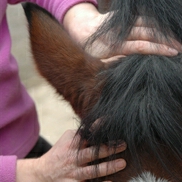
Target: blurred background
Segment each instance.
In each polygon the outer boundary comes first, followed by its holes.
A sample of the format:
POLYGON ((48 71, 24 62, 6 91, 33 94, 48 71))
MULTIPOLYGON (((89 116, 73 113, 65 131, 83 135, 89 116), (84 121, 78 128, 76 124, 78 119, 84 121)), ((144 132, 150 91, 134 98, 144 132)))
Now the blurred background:
POLYGON ((40 77, 34 66, 34 65, 30 51, 29 44, 26 19, 25 18, 24 13, 20 4, 16 5, 9 5, 7 10, 9 27, 10 29, 12 40, 12 53, 17 60, 19 65, 20 77, 24 85, 35 102, 39 118, 39 122, 41 127, 41 135, 45 137, 50 143, 54 144, 67 129, 72 129, 77 128, 78 124, 78 120, 77 116, 76 116, 68 103, 64 101, 62 97, 58 95, 55 91, 44 79, 40 77))

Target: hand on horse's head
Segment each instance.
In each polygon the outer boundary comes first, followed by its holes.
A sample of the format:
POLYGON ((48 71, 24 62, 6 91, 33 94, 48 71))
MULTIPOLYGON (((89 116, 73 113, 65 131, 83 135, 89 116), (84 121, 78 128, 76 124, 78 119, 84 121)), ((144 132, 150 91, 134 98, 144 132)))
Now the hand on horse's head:
MULTIPOLYGON (((85 180, 112 174, 117 172, 125 168, 126 162, 122 159, 118 159, 108 162, 99 163, 98 168, 92 165, 88 166, 87 163, 94 161, 93 154, 94 147, 86 147, 86 141, 81 148, 78 153, 78 149, 80 138, 79 134, 75 136, 76 132, 75 130, 67 130, 63 135, 53 147, 45 154, 41 157, 36 159, 18 160, 17 165, 17 177, 16 182, 26 181, 47 182, 57 182, 61 181, 68 182, 80 182, 85 180), (95 172, 96 168, 99 170, 97 174, 95 172)), ((126 145, 124 144, 117 147, 116 151, 105 146, 100 147, 99 159, 107 157, 112 154, 121 152, 126 149, 126 145)))
MULTIPOLYGON (((72 38, 79 44, 86 49, 88 53, 95 57, 101 58, 103 59, 118 55, 123 55, 125 56, 133 54, 155 54, 167 56, 174 56, 178 54, 178 52, 182 52, 182 45, 176 41, 171 38, 172 46, 166 41, 161 39, 160 42, 157 41, 150 36, 150 32, 154 32, 154 27, 144 27, 142 19, 140 16, 136 22, 135 27, 133 27, 130 34, 125 42, 120 45, 114 46, 117 49, 111 50, 111 45, 106 41, 106 37, 102 36, 97 39, 91 44, 85 48, 85 43, 92 34, 94 34, 99 27, 109 16, 111 13, 104 14, 100 14, 95 6, 90 3, 81 3, 76 5, 69 10, 64 17, 63 24, 65 28, 72 38)), ((114 32, 110 32, 111 34, 114 32)))

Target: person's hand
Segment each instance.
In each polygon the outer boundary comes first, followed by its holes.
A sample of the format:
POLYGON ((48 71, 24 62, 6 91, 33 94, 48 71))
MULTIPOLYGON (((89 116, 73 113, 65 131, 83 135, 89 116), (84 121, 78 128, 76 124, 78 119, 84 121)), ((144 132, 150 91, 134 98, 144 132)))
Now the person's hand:
MULTIPOLYGON (((79 137, 78 135, 74 138, 76 131, 72 130, 68 130, 70 131, 66 131, 56 144, 43 156, 37 159, 19 160, 17 163, 17 182, 26 182, 30 181, 43 182, 79 182, 97 177, 95 171, 95 166, 88 166, 87 163, 93 161, 93 147, 87 147, 83 146, 78 154, 79 137)), ((100 177, 115 173, 125 168, 126 162, 122 159, 118 159, 113 161, 100 163, 98 169, 99 170, 98 177, 100 177)), ((114 153, 114 149, 109 149, 105 146, 100 148, 99 158, 104 158, 114 153)), ((116 153, 121 152, 126 149, 126 145, 124 144, 117 148, 116 153)))
MULTIPOLYGON (((173 43, 173 47, 166 41, 157 42, 150 37, 148 33, 152 27, 143 27, 141 18, 138 19, 127 40, 122 46, 120 45, 116 46, 119 47, 110 53, 110 46, 107 41, 104 41, 104 38, 96 40, 90 48, 86 50, 89 54, 95 57, 102 58, 108 58, 112 56, 121 55, 128 55, 137 53, 142 54, 154 54, 168 56, 174 56, 178 54, 178 52, 182 52, 182 45, 175 41, 171 39, 173 43)), ((89 3, 80 3, 80 4, 73 6, 66 14, 63 21, 63 25, 72 38, 83 47, 87 39, 94 33, 107 17, 108 17, 109 13, 105 14, 100 14, 93 4, 89 3)))

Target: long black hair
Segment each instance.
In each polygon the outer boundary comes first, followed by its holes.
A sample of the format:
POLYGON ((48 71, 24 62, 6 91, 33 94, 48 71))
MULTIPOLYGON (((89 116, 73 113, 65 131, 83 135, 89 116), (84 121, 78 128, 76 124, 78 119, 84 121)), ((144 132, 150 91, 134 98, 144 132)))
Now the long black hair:
MULTIPOLYGON (((132 55, 115 62, 109 68, 98 75, 100 82, 104 82, 104 86, 102 90, 100 98, 89 114, 81 120, 81 125, 78 131, 81 135, 82 140, 88 140, 90 145, 95 145, 97 148, 95 155, 98 155, 99 147, 104 144, 115 147, 124 141, 127 143, 128 151, 134 161, 138 157, 138 153, 142 151, 142 146, 145 145, 159 160, 166 168, 167 155, 166 157, 161 148, 166 147, 177 158, 179 162, 182 162, 182 54, 173 57, 169 57, 156 55, 132 55)), ((111 7, 113 13, 90 39, 88 43, 92 43, 101 36, 105 35, 110 31, 115 32, 108 37, 108 41, 112 41, 113 49, 119 43, 126 40, 132 28, 135 24, 139 15, 143 20, 144 27, 152 27, 150 34, 156 41, 161 41, 161 37, 170 43, 170 37, 182 43, 182 0, 112 0, 111 7)))

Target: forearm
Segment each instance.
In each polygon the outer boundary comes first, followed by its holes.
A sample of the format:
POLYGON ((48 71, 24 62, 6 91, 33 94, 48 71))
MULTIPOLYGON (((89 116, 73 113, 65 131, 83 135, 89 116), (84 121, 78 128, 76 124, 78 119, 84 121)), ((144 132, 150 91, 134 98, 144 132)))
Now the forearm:
POLYGON ((82 3, 78 4, 70 8, 66 13, 64 17, 63 22, 64 27, 68 30, 74 29, 74 27, 79 25, 78 22, 79 24, 81 19, 82 21, 82 17, 83 17, 87 16, 88 20, 90 18, 92 18, 98 15, 99 13, 97 9, 93 4, 89 3, 82 3))
POLYGON ((93 34, 97 29, 100 24, 101 24, 102 20, 102 16, 98 11, 97 6, 91 3, 80 3, 69 9, 65 15, 63 21, 63 25, 65 29, 70 35, 74 40, 82 46, 84 46, 85 41, 87 40, 89 36, 93 34))

